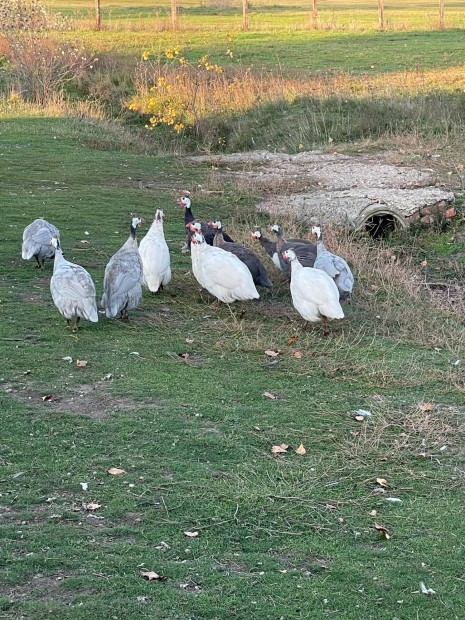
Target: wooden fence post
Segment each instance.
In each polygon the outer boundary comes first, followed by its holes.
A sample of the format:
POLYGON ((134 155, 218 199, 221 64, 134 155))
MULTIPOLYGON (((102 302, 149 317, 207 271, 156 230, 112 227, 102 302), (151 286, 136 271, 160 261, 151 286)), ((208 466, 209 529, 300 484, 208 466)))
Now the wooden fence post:
POLYGON ((95 26, 98 31, 102 30, 101 29, 101 0, 96 0, 95 8, 96 10, 96 19, 95 26))
POLYGON ((177 0, 171 0, 171 19, 172 29, 175 30, 177 29, 177 0))
POLYGON ((380 30, 384 30, 385 25, 384 22, 384 0, 378 0, 378 26, 380 30))
POLYGON ((244 30, 248 30, 249 28, 249 0, 243 0, 242 4, 243 14, 242 29, 244 30))
POLYGON ((318 25, 317 26, 318 8, 318 0, 312 0, 312 27, 313 29, 317 29, 318 25))
POLYGON ((445 28, 444 11, 445 0, 439 0, 439 29, 443 30, 445 28))

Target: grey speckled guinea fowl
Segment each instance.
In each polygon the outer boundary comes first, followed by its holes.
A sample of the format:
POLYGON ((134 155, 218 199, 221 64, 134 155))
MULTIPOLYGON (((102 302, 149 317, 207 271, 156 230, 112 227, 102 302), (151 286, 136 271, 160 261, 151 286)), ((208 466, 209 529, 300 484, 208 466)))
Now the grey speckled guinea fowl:
POLYGON ((81 266, 68 261, 64 258, 58 238, 54 237, 49 242, 55 251, 55 259, 53 273, 50 282, 50 288, 54 304, 70 326, 73 319, 75 319, 77 329, 81 318, 94 322, 98 321, 95 286, 89 273, 81 266))
POLYGON ((55 226, 44 219, 40 218, 35 220, 25 228, 23 232, 22 251, 22 259, 29 260, 34 257, 36 259, 38 268, 43 268, 45 259, 55 257, 55 247, 50 242, 52 237, 60 240, 60 235, 59 231, 55 226))
POLYGON ((218 220, 211 223, 216 232, 213 243, 214 247, 220 247, 225 250, 236 255, 248 268, 252 276, 255 285, 271 289, 273 285, 262 262, 256 254, 250 249, 238 243, 226 241, 223 234, 222 222, 218 220))
POLYGON ((312 234, 316 235, 318 240, 317 245, 317 257, 313 267, 323 270, 333 279, 339 291, 341 301, 347 300, 351 295, 354 284, 354 277, 348 264, 344 258, 334 254, 327 249, 324 243, 320 226, 313 226, 311 230, 312 234))
POLYGON ((113 255, 106 266, 104 278, 104 292, 101 303, 104 308, 107 317, 112 318, 120 314, 120 319, 128 320, 128 311, 137 307, 142 297, 143 267, 137 244, 137 229, 142 220, 135 216, 131 220, 130 236, 120 249, 113 255))
POLYGON ((291 267, 289 262, 284 260, 282 254, 285 250, 292 249, 295 253, 300 264, 305 267, 313 267, 317 254, 317 247, 313 244, 309 242, 303 242, 297 239, 291 240, 284 240, 281 228, 276 224, 271 227, 271 230, 276 234, 277 242, 277 251, 282 271, 289 281, 291 278, 291 267))

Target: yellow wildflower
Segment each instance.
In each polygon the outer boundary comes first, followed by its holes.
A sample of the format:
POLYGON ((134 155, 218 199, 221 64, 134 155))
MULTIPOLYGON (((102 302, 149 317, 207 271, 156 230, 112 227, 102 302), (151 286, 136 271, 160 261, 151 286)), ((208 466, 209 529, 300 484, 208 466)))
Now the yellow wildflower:
POLYGON ((175 124, 174 128, 177 133, 180 133, 184 127, 184 124, 180 122, 179 122, 175 124))
POLYGON ((142 58, 145 62, 146 61, 148 60, 150 56, 150 52, 146 51, 145 50, 142 54, 142 58))

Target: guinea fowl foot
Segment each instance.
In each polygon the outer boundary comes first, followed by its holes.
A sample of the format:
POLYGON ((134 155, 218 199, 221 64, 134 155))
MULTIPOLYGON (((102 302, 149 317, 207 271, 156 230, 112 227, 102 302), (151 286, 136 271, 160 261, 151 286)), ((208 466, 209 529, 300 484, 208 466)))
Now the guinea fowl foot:
POLYGON ((308 323, 308 321, 304 321, 304 323, 302 327, 303 331, 307 331, 308 323))
POLYGON ((328 319, 326 316, 322 316, 323 328, 323 336, 327 337, 328 335, 329 337, 328 319))

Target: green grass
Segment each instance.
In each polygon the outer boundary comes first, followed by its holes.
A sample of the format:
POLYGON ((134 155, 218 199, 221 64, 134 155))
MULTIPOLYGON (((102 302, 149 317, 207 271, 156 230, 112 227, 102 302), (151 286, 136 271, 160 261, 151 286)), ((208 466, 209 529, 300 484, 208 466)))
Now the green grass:
MULTIPOLYGON (((168 620, 285 619, 337 617, 345 620, 425 617, 446 620, 463 616, 463 368, 453 362, 463 357, 465 329, 453 311, 442 312, 425 298, 411 297, 403 286, 373 250, 367 250, 372 262, 359 265, 357 291, 344 319, 325 340, 317 327, 304 334, 290 301, 287 284, 272 270, 275 291, 251 306, 243 322, 200 292, 190 272, 190 258, 179 251, 183 238, 182 214, 174 199, 180 187, 211 186, 209 171, 175 158, 147 155, 108 125, 68 119, 21 117, 3 119, 0 140, 3 177, 0 186, 4 217, 0 246, 2 462, 1 618, 120 619, 160 618, 168 620), (21 230, 34 218, 43 216, 59 226, 66 257, 85 266, 92 273, 100 296, 104 265, 128 235, 129 213, 136 210, 147 222, 160 206, 166 212, 166 235, 171 249, 174 277, 168 290, 155 298, 147 293, 128 325, 102 318, 96 326, 86 323, 78 333, 70 333, 53 305, 48 288, 52 264, 40 273, 20 258, 21 230), (378 476, 390 482, 387 495, 401 498, 402 504, 390 504, 376 490, 378 476), (357 423, 349 412, 362 406, 374 412, 369 422, 357 423), (146 568, 167 577, 165 582, 146 582, 139 574, 146 568), (284 457, 271 456, 271 445, 285 442, 291 447, 284 457), (375 521, 389 528, 392 538, 386 541, 374 529, 375 521), (417 593, 421 580, 438 593, 430 597, 417 593), (264 352, 269 348, 281 349, 276 366, 264 352), (83 510, 82 503, 102 504, 93 514, 83 510), (123 476, 109 476, 112 465, 127 470, 123 476), (431 414, 417 409, 421 402, 433 402, 431 414), (302 441, 308 451, 304 457, 293 452, 302 441), (265 390, 281 396, 277 401, 264 398, 265 390), (199 531, 199 536, 190 540, 183 531, 199 531), (85 368, 75 366, 76 359, 88 360, 85 368), (139 190, 139 180, 152 187, 139 190), (177 354, 189 352, 187 363, 177 354)), ((207 219, 220 216, 234 235, 245 239, 248 228, 268 220, 252 212, 253 197, 223 185, 224 195, 195 192, 195 212, 207 219)))

